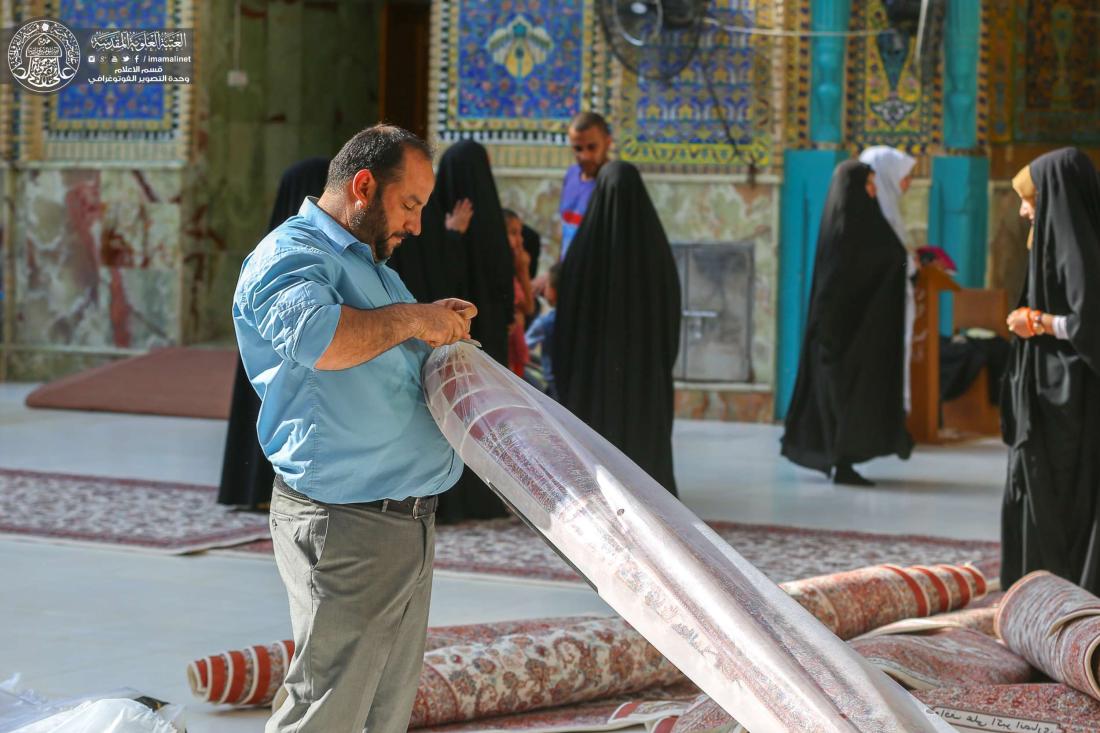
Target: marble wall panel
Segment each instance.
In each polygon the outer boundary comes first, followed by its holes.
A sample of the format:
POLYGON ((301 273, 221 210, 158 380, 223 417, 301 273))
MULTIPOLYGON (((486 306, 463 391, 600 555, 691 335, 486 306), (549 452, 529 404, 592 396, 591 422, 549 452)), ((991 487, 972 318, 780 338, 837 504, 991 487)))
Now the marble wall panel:
POLYGON ((773 380, 776 324, 775 294, 777 289, 778 266, 775 207, 778 203, 778 190, 774 185, 761 183, 754 186, 738 183, 656 179, 647 181, 647 187, 671 241, 691 242, 750 241, 755 242, 752 326, 752 369, 755 383, 770 384, 773 380))
POLYGON ((21 236, 13 242, 16 274, 14 342, 25 344, 45 344, 103 348, 142 349, 174 342, 178 324, 178 277, 174 259, 174 232, 178 226, 178 211, 174 205, 156 200, 160 195, 170 198, 179 187, 168 171, 31 170, 21 176, 17 195, 22 204, 16 211, 21 236))
POLYGON ((14 350, 5 355, 6 380, 16 382, 44 382, 81 371, 95 368, 124 358, 76 352, 34 351, 14 350))
POLYGON ((915 248, 927 245, 929 207, 931 188, 931 181, 927 179, 914 179, 909 190, 901 197, 900 206, 904 225, 908 234, 908 247, 915 248))
POLYGON ((676 390, 675 407, 675 417, 682 419, 694 419, 728 421, 769 423, 774 421, 774 400, 772 392, 740 391, 726 391, 682 388, 676 390))

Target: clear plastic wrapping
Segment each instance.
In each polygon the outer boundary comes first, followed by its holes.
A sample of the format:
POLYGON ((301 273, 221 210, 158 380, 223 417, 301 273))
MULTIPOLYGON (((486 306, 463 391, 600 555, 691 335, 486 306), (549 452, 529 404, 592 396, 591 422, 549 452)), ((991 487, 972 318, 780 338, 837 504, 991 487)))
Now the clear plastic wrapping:
POLYGON ((754 733, 786 730, 885 733, 949 732, 953 729, 881 672, 870 666, 618 450, 559 405, 533 389, 471 345, 460 343, 435 350, 424 367, 424 386, 428 406, 441 429, 465 462, 589 581, 603 599, 732 716, 754 733))

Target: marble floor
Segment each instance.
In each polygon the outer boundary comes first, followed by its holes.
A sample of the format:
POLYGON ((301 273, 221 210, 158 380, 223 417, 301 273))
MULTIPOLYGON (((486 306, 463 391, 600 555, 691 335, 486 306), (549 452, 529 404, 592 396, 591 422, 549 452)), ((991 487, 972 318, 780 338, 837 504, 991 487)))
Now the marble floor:
MULTIPOLYGON (((0 643, 0 681, 19 673, 22 684, 51 697, 73 696, 127 687, 185 705, 191 733, 242 733, 263 731, 263 711, 222 711, 192 702, 185 675, 187 663, 200 655, 285 638, 289 632, 285 594, 272 561, 213 555, 179 557, 0 540, 0 616, 5 632, 0 643)), ((909 461, 882 459, 863 466, 864 474, 878 483, 874 488, 835 487, 819 475, 793 467, 778 456, 778 426, 685 421, 675 425, 676 473, 683 501, 700 516, 712 519, 996 540, 1006 451, 994 440, 919 449, 909 461)), ((0 467, 213 484, 218 481, 225 423, 217 421, 25 409, 22 401, 32 385, 0 384, 0 467)), ((431 624, 449 624, 608 610, 589 589, 439 575, 434 584, 431 624)))

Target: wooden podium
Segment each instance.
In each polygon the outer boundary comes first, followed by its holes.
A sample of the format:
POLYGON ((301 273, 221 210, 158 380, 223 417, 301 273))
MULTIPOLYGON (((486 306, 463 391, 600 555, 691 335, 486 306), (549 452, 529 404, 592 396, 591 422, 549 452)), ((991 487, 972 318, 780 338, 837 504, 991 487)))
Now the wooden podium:
MULTIPOLYGON (((1001 431, 999 407, 990 401, 990 369, 984 366, 966 392, 953 400, 943 402, 941 409, 943 429, 963 436, 999 436, 1001 431)), ((1006 316, 1009 311, 1006 291, 1002 289, 971 289, 963 288, 953 294, 953 328, 956 333, 974 327, 992 331, 1007 342, 1012 339, 1006 323, 1006 316)))
POLYGON ((939 328, 939 294, 945 291, 957 291, 961 288, 945 271, 934 265, 925 265, 919 270, 914 290, 916 316, 913 329, 912 348, 910 367, 910 384, 911 404, 907 422, 908 431, 916 443, 942 443, 939 426, 940 387, 939 328))
POLYGON ((1008 313, 1007 294, 1003 289, 978 289, 962 288, 944 271, 935 265, 926 265, 919 270, 914 292, 916 309, 910 367, 911 410, 907 420, 908 431, 916 443, 940 444, 948 441, 1000 434, 1000 409, 989 400, 989 368, 983 367, 965 393, 951 401, 940 404, 940 353, 939 318, 940 292, 953 291, 953 331, 957 333, 969 328, 980 328, 990 331, 1007 340, 1011 337, 1004 319, 1008 313))

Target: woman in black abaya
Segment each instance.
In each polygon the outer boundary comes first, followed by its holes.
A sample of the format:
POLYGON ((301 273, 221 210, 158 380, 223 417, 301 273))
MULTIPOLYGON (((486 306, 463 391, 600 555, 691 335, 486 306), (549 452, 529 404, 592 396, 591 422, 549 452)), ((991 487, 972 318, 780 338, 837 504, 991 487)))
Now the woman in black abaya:
POLYGON ((868 165, 854 160, 841 163, 834 172, 821 221, 807 324, 796 383, 782 438, 782 454, 795 463, 830 474, 837 484, 871 485, 851 467, 878 456, 895 454, 907 459, 913 445, 906 429, 903 400, 906 252, 874 198, 874 174, 868 165))
POLYGON ((616 446, 675 496, 671 442, 674 411, 673 367, 679 350, 681 306, 679 277, 665 232, 635 166, 618 161, 605 164, 599 171, 596 186, 579 229, 562 264, 554 337, 554 374, 561 403, 616 446))
MULTIPOLYGON (((256 428, 261 401, 249 381, 238 355, 217 503, 242 506, 252 509, 265 508, 270 501, 274 476, 273 468, 259 445, 256 428)), ((298 211, 307 196, 321 196, 326 182, 329 159, 317 157, 301 161, 288 168, 281 177, 268 228, 272 230, 298 211)))
POLYGON ((393 252, 386 264, 399 274, 404 284, 418 302, 430 303, 447 298, 466 298, 466 253, 462 238, 470 219, 465 219, 459 225, 453 222, 461 205, 449 216, 444 214, 437 192, 433 192, 421 214, 421 234, 405 239, 393 252))
POLYGON ((508 240, 501 206, 485 148, 474 140, 460 140, 447 149, 440 161, 433 195, 443 212, 451 212, 461 199, 467 199, 472 206, 473 215, 461 239, 461 246, 465 256, 465 293, 460 296, 477 306, 478 314, 472 323, 471 337, 480 342, 485 352, 506 366, 508 362, 508 330, 514 316, 513 259, 508 240))
POLYGON ((1006 588, 1027 572, 1044 569, 1067 579, 1094 593, 1100 593, 1100 419, 1100 185, 1090 159, 1072 147, 1039 156, 1012 181, 1022 200, 1021 215, 1032 219, 1027 280, 1020 307, 1008 316, 1008 326, 1019 338, 1014 340, 1002 403, 1002 426, 1009 449, 1008 474, 1002 516, 1002 585, 1006 588))

